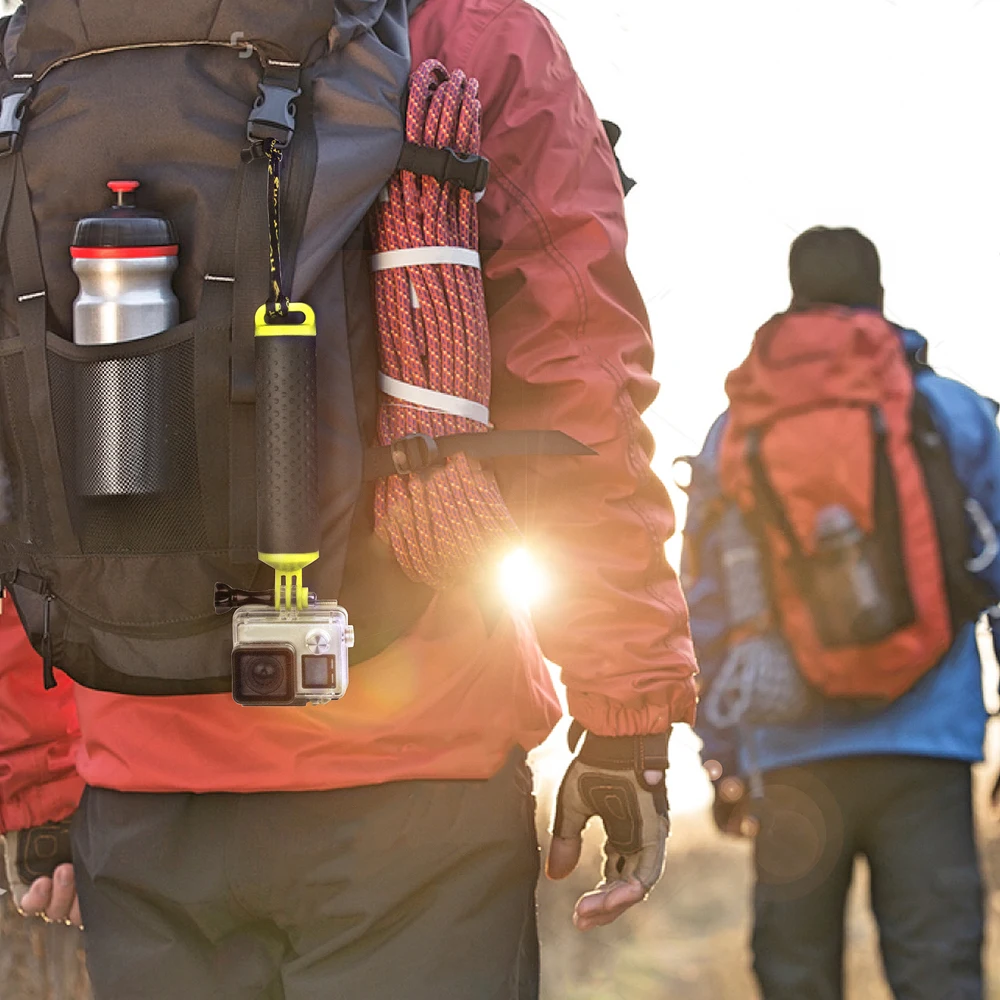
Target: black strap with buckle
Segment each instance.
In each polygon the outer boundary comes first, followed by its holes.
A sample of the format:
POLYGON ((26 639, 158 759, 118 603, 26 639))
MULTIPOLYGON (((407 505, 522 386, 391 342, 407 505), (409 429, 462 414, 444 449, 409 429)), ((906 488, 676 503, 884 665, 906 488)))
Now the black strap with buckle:
POLYGON ((479 155, 460 153, 448 147, 434 148, 406 141, 402 148, 396 169, 433 177, 442 182, 451 181, 463 188, 477 194, 485 190, 488 182, 490 166, 489 160, 479 155))
POLYGON ((295 101, 302 93, 300 83, 301 63, 265 57, 263 75, 258 85, 258 97, 248 117, 246 135, 250 145, 248 152, 251 160, 262 156, 268 159, 268 192, 267 196, 270 287, 267 303, 267 322, 289 322, 288 297, 282 280, 280 225, 280 178, 283 151, 289 146, 295 131, 295 101))
POLYGON ((6 156, 13 152, 19 145, 24 114, 34 90, 34 81, 32 80, 17 87, 0 98, 0 157, 6 156))
POLYGON ((419 474, 445 464, 446 460, 461 453, 479 460, 517 456, 550 455, 585 456, 596 452, 563 432, 551 430, 496 430, 487 432, 445 435, 434 438, 425 434, 409 435, 386 446, 378 446, 367 449, 364 462, 364 479, 368 481, 393 475, 419 474))

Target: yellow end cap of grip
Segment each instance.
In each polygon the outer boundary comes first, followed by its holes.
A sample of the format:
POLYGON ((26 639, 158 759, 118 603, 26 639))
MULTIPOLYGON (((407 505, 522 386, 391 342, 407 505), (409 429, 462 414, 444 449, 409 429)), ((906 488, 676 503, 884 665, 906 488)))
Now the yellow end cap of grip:
POLYGON ((291 573, 299 571, 319 559, 319 551, 308 553, 266 553, 258 552, 258 559, 278 572, 291 573))
POLYGON ((316 336, 316 328, 315 315, 313 309, 305 303, 291 302, 288 309, 292 313, 302 313, 304 318, 301 323, 270 323, 266 322, 267 310, 267 305, 261 305, 256 312, 254 321, 255 325, 255 337, 276 336, 316 336))
POLYGON ((297 608, 304 611, 308 606, 309 590, 302 584, 302 571, 304 567, 317 560, 319 556, 319 551, 310 553, 258 553, 259 560, 275 570, 274 600, 276 609, 288 608, 291 593, 295 594, 297 608))

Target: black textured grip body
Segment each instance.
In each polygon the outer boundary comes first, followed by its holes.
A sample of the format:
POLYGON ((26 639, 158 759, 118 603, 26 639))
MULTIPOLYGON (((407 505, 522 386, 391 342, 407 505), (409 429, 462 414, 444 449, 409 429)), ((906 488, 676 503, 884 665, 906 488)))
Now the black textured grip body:
POLYGON ((257 540, 259 552, 274 554, 317 552, 319 548, 318 488, 316 419, 316 336, 255 336, 257 456, 257 540))

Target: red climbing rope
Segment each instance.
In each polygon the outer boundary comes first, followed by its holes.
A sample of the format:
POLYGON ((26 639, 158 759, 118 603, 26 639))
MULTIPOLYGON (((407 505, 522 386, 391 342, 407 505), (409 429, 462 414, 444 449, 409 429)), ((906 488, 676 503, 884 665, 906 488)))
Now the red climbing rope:
MULTIPOLYGON (((489 406, 491 375, 490 345, 481 272, 478 268, 448 262, 376 270, 374 283, 381 372, 400 382, 489 406)), ((375 497, 375 529, 390 544, 402 568, 412 578, 440 588, 456 580, 496 544, 517 533, 493 478, 461 454, 423 475, 393 475, 378 482, 375 497)), ((399 170, 370 216, 375 254, 422 247, 455 247, 478 252, 478 223, 474 195, 451 181, 442 183, 433 177, 399 170)), ((411 76, 406 122, 406 141, 434 148, 448 147, 463 155, 479 153, 481 107, 477 98, 478 82, 459 71, 449 74, 441 63, 428 59, 411 76)), ((444 435, 487 431, 489 426, 469 418, 435 410, 382 393, 378 418, 378 443, 385 446, 411 434, 444 435)))

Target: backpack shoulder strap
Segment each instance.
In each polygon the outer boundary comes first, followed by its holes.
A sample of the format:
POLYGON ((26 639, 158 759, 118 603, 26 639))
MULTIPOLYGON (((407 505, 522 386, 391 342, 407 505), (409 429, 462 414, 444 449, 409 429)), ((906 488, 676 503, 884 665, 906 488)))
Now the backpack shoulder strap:
MULTIPOLYGON (((911 431, 914 448, 921 466, 937 529, 953 625, 956 629, 967 621, 974 620, 984 608, 994 603, 994 595, 987 584, 969 570, 975 565, 970 528, 970 517, 986 543, 987 538, 968 505, 969 498, 956 472, 945 435, 940 430, 931 401, 915 386, 911 411, 911 431)), ((934 371, 925 362, 920 371, 934 371)))
POLYGON ((684 585, 689 586, 700 575, 702 559, 701 550, 708 536, 717 525, 729 502, 722 491, 717 472, 718 456, 721 438, 724 431, 726 418, 724 413, 715 422, 709 432, 700 453, 696 455, 678 456, 674 461, 674 469, 679 465, 686 465, 690 471, 690 477, 686 484, 675 474, 675 483, 688 497, 687 512, 683 529, 684 543, 682 550, 682 574, 689 582, 684 585))

